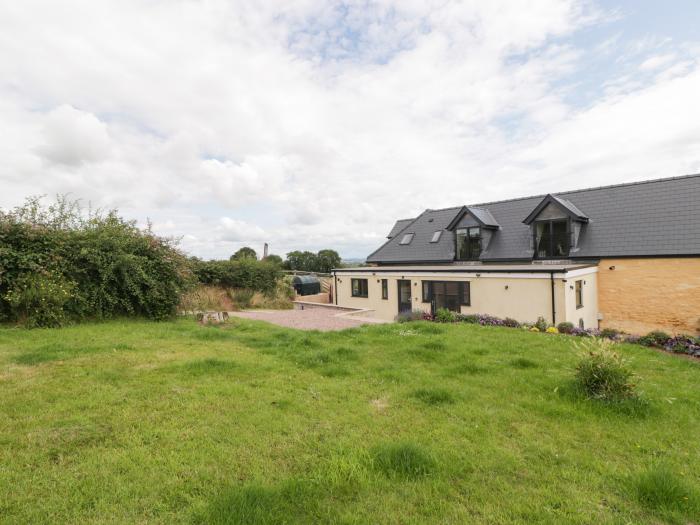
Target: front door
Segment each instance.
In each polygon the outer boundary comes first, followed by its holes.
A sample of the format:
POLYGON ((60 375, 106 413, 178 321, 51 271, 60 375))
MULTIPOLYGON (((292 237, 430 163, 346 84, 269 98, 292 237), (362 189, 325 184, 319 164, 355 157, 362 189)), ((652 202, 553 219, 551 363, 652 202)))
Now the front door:
POLYGON ((411 281, 407 280, 398 280, 398 307, 399 313, 409 312, 412 310, 411 295, 411 281))

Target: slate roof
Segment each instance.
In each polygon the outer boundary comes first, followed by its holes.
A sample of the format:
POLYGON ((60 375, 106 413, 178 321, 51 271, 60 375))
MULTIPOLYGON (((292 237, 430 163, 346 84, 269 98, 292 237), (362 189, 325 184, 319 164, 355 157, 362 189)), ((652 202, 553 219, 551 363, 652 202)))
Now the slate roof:
POLYGON ((466 210, 470 213, 479 221, 485 226, 488 227, 499 228, 500 226, 491 213, 488 209, 480 208, 474 206, 470 206, 466 210))
POLYGON ((411 218, 409 219, 403 219, 397 220, 395 224, 392 228, 387 238, 390 239, 396 236, 397 233, 400 232, 403 228, 415 219, 411 218))
MULTIPOLYGON (((557 193, 552 196, 568 204, 575 214, 589 218, 589 223, 582 224, 578 244, 578 250, 569 257, 573 259, 590 259, 609 257, 700 255, 700 174, 557 193)), ((370 263, 450 263, 454 261, 454 234, 450 231, 444 231, 438 243, 429 243, 434 232, 445 229, 465 207, 460 206, 437 210, 427 210, 413 220, 398 221, 392 230, 393 236, 366 259, 370 263), (398 233, 414 233, 414 240, 408 245, 399 245, 398 233)), ((543 199, 545 195, 472 205, 471 207, 487 211, 501 228, 494 230, 487 248, 481 255, 480 261, 520 261, 532 259, 530 227, 523 222, 543 199)))

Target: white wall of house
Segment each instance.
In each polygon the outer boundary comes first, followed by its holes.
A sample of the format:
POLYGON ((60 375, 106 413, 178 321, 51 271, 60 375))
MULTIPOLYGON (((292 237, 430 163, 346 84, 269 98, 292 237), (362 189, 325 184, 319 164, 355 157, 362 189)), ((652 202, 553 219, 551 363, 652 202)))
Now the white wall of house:
MULTIPOLYGON (((470 306, 460 306, 461 314, 488 314, 503 318, 510 317, 522 322, 535 322, 540 315, 552 323, 552 286, 549 273, 485 273, 477 274, 429 273, 419 273, 410 269, 396 272, 383 272, 378 268, 338 273, 336 277, 337 287, 337 302, 339 306, 372 310, 371 316, 392 321, 398 313, 398 280, 402 279, 411 281, 411 302, 413 310, 430 311, 430 304, 422 301, 422 280, 442 281, 464 281, 470 283, 470 306), (353 278, 368 279, 368 297, 352 297, 351 283, 353 278), (388 279, 388 299, 382 299, 381 279, 388 279)), ((579 319, 583 319, 585 328, 597 327, 597 268, 591 267, 564 274, 555 274, 554 282, 555 294, 556 322, 569 321, 578 326, 579 319), (576 308, 575 280, 583 279, 584 300, 582 308, 576 308)))

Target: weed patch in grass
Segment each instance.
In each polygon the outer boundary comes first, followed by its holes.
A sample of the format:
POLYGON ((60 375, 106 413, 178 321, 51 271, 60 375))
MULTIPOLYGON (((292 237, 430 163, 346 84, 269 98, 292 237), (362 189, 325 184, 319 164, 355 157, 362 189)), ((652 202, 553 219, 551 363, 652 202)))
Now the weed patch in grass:
POLYGON ((412 396, 417 399, 429 405, 450 404, 454 403, 456 400, 454 394, 447 390, 440 388, 424 388, 413 391, 412 396))
POLYGON ((346 377, 351 375, 350 371, 347 367, 340 365, 331 366, 325 367, 320 370, 321 375, 329 378, 342 377, 346 377))
POLYGON ((392 443, 379 445, 372 450, 372 463, 375 469, 381 472, 388 477, 393 479, 412 480, 416 480, 426 476, 432 473, 436 470, 436 463, 432 456, 422 448, 412 443, 392 443))
POLYGON ((317 518, 319 494, 315 487, 299 482, 294 481, 287 483, 280 487, 274 487, 255 485, 240 487, 231 487, 221 492, 204 511, 194 517, 193 522, 197 524, 216 525, 273 525, 289 523, 308 523, 315 522, 317 518))
POLYGON ((443 341, 439 340, 431 340, 424 343, 423 343, 422 347, 428 350, 441 351, 446 349, 447 347, 445 343, 443 341))
POLYGON ((517 358, 511 361, 510 363, 512 367, 522 369, 528 369, 537 368, 540 366, 536 362, 530 359, 520 357, 522 358, 517 358))
POLYGON ((31 366, 47 362, 71 359, 83 356, 111 350, 114 346, 107 346, 85 345, 78 344, 70 345, 58 342, 48 344, 44 345, 34 350, 22 353, 16 356, 14 360, 16 364, 31 366))
POLYGON ((487 368, 476 364, 472 362, 466 362, 464 363, 458 364, 450 367, 446 369, 446 374, 450 376, 465 375, 474 375, 486 373, 488 370, 487 368))
POLYGON ((211 358, 191 361, 175 367, 176 371, 195 376, 200 376, 214 374, 228 373, 238 368, 238 364, 232 361, 211 358))
MULTIPOLYGON (((656 465, 632 478, 631 483, 635 495, 640 504, 649 509, 666 513, 679 514, 687 519, 691 518, 690 513, 700 511, 700 505, 696 491, 680 476, 664 465, 656 465)), ((693 518, 697 519, 698 515, 693 518)))

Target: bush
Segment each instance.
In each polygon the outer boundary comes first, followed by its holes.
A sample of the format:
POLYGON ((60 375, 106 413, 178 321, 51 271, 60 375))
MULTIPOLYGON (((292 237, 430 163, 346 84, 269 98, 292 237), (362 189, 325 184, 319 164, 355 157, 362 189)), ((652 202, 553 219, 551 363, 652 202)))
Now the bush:
POLYGON ((442 323, 448 323, 455 322, 456 318, 455 314, 451 311, 445 308, 441 308, 436 311, 434 321, 442 323))
POLYGON ((424 311, 416 309, 408 312, 403 312, 398 314, 395 318, 397 322, 402 323, 423 320, 425 317, 424 311))
POLYGON ((190 261, 192 272, 200 283, 207 285, 221 286, 225 288, 246 289, 268 294, 274 293, 282 276, 282 272, 279 266, 271 262, 247 258, 230 261, 223 260, 219 261, 202 261, 193 257, 190 261))
POLYGON ((588 341, 578 343, 577 347, 585 352, 584 358, 580 361, 576 368, 576 382, 579 388, 585 393, 588 398, 606 401, 618 401, 630 398, 636 397, 634 385, 631 381, 633 374, 628 369, 624 360, 616 353, 611 350, 612 343, 608 340, 595 338, 588 341))
POLYGON ((549 326, 548 322, 541 316, 540 315, 535 323, 534 322, 534 327, 535 327, 541 332, 545 332, 549 326))
POLYGON ((514 328, 519 328, 521 325, 518 321, 512 318, 506 317, 503 321, 503 326, 514 328))
POLYGON ((9 212, 0 212, 0 320, 24 322, 27 326, 57 326, 66 322, 86 318, 105 318, 128 315, 162 319, 175 314, 182 292, 188 289, 192 282, 185 258, 177 249, 174 241, 156 236, 150 229, 139 229, 133 221, 126 221, 119 217, 116 211, 83 213, 78 203, 60 197, 53 205, 43 206, 39 198, 30 198, 24 205, 9 212))
POLYGON ((620 339, 621 333, 621 332, 615 329, 611 328, 606 328, 600 331, 600 337, 601 337, 612 340, 616 340, 620 339))
POLYGON ((668 339, 664 345, 665 350, 672 352, 686 354, 697 357, 700 357, 700 341, 693 337, 688 335, 679 335, 672 338, 668 339))
POLYGON ((562 322, 557 325, 557 327, 558 331, 563 334, 571 334, 575 327, 573 323, 569 322, 562 322))
POLYGON ((638 344, 645 346, 658 347, 663 347, 671 337, 666 333, 662 331, 653 331, 639 338, 638 344))
POLYGON ((40 273, 24 275, 15 280, 10 290, 5 294, 4 298, 15 313, 17 319, 28 327, 58 327, 63 325, 67 320, 66 306, 73 297, 74 283, 66 281, 60 274, 45 272, 40 273))
POLYGON ((478 324, 479 320, 479 316, 477 315, 472 314, 466 315, 462 314, 458 314, 455 316, 455 320, 459 322, 462 322, 470 324, 478 324))
POLYGON ((552 326, 551 326, 546 329, 546 333, 554 334, 558 334, 559 332, 559 331, 556 327, 552 326))

